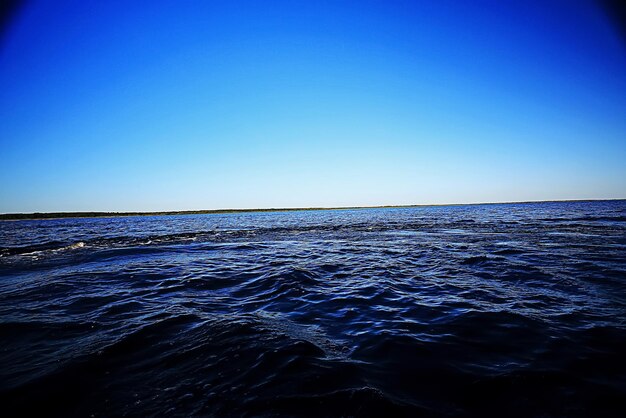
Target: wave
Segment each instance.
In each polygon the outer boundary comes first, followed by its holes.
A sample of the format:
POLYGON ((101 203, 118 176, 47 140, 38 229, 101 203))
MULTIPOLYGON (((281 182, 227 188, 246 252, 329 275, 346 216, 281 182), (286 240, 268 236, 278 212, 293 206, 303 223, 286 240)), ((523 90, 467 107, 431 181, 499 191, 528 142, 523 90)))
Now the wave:
POLYGON ((585 221, 594 222, 626 222, 626 216, 592 216, 574 217, 552 218, 542 218, 541 221, 548 222, 587 222, 585 221))

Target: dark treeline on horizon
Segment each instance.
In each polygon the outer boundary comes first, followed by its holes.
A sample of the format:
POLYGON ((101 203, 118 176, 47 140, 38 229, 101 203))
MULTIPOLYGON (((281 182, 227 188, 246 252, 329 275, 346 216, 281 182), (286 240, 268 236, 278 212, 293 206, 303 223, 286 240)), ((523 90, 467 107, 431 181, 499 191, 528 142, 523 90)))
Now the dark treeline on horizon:
POLYGON ((224 213, 251 212, 297 211, 298 210, 313 210, 330 209, 328 208, 277 208, 273 209, 227 209, 205 210, 177 211, 136 212, 55 212, 45 213, 41 212, 27 213, 18 213, 0 214, 0 220, 38 219, 63 218, 77 218, 100 217, 146 216, 175 215, 219 214, 224 213))
POLYGON ((220 209, 198 210, 172 211, 105 212, 94 211, 78 212, 43 212, 21 213, 10 213, 0 214, 0 220, 27 220, 44 219, 67 218, 85 218, 108 217, 141 216, 187 215, 216 214, 263 212, 311 211, 318 210, 344 210, 367 209, 398 208, 405 208, 439 206, 489 205, 512 204, 543 203, 558 202, 580 202, 603 201, 620 201, 625 199, 575 199, 571 200, 526 201, 514 202, 494 202, 472 203, 398 205, 360 206, 338 207, 283 208, 262 208, 240 209, 220 209))

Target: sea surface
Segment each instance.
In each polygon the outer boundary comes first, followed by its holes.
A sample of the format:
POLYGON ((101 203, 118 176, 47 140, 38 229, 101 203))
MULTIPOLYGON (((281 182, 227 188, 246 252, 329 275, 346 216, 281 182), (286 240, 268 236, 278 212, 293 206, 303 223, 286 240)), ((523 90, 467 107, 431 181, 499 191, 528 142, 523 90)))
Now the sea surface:
POLYGON ((0 222, 0 403, 2 416, 297 416, 570 417, 623 417, 626 410, 626 201, 600 201, 374 209, 6 221, 0 222))

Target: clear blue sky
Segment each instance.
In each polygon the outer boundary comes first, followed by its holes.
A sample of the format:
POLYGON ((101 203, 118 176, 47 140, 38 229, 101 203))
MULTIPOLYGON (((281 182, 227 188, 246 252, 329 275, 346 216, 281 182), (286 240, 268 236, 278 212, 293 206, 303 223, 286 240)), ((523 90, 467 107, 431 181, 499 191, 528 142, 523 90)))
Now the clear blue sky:
POLYGON ((0 44, 0 212, 166 210, 226 208, 375 205, 626 197, 626 46, 610 19, 591 1, 313 1, 78 1, 31 1, 14 16, 0 44))

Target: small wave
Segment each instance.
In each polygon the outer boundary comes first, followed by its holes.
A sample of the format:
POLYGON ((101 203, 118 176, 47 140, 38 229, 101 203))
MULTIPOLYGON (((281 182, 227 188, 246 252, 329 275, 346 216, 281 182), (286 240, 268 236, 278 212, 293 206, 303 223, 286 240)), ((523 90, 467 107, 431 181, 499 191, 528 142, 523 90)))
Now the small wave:
POLYGON ((626 222, 626 216, 583 216, 581 217, 573 217, 551 218, 542 218, 541 221, 548 222, 610 222, 626 222))
POLYGON ((473 256, 465 258, 460 262, 463 264, 472 265, 477 264, 481 264, 486 262, 490 260, 490 258, 486 256, 473 256))
POLYGON ((346 358, 348 349, 341 342, 331 340, 322 330, 319 326, 307 326, 302 324, 298 324, 288 319, 283 315, 259 310, 256 314, 262 326, 263 327, 276 333, 286 335, 293 339, 305 341, 315 346, 328 358, 346 358))
POLYGON ((58 241, 49 241, 49 242, 27 246, 11 247, 6 247, 0 248, 0 256, 30 255, 53 252, 57 252, 69 250, 73 250, 85 247, 85 242, 81 241, 68 245, 65 243, 58 241))

